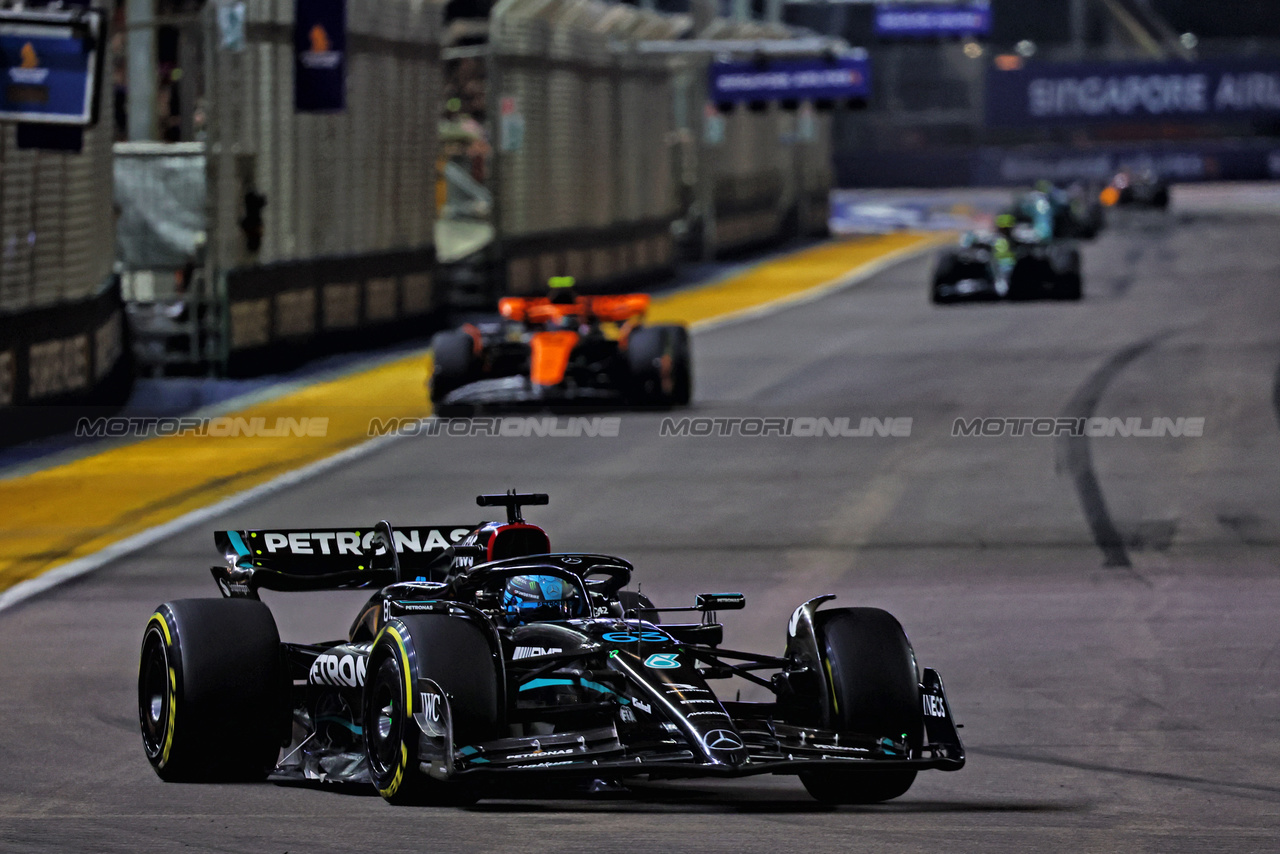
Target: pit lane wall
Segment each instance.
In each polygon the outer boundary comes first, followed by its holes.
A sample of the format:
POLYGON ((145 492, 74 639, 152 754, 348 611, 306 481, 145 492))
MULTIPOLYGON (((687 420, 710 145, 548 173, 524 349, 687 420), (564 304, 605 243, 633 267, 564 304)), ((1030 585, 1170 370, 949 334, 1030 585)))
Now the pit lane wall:
POLYGON ((79 151, 20 147, 18 125, 0 125, 0 445, 26 437, 29 407, 42 407, 42 419, 68 404, 117 404, 128 395, 130 373, 119 288, 113 276, 111 86, 104 86, 98 114, 106 118, 83 132, 79 151))
POLYGON ((440 54, 442 5, 424 0, 346 0, 345 45, 302 26, 309 50, 296 45, 295 0, 264 0, 247 4, 242 44, 236 44, 217 17, 219 4, 208 3, 203 14, 208 73, 207 183, 210 213, 206 265, 219 309, 215 351, 230 375, 258 373, 327 351, 375 343, 395 334, 419 329, 437 303, 433 280, 437 126, 442 85, 440 54), (329 57, 339 52, 345 65, 344 102, 339 108, 309 106, 295 89, 297 69, 329 57))

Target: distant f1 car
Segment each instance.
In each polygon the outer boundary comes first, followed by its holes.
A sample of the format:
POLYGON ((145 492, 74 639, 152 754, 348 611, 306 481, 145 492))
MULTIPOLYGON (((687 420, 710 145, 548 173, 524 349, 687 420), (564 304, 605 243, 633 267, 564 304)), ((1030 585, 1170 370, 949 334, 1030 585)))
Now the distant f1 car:
POLYGON ((589 404, 652 406, 687 406, 692 392, 690 342, 686 328, 676 325, 643 325, 650 298, 645 294, 596 296, 505 298, 499 304, 501 322, 467 324, 459 330, 438 333, 433 339, 434 367, 430 382, 430 398, 438 409, 532 405, 589 404))
POLYGON ((1125 169, 1119 171, 1101 192, 1099 197, 1101 202, 1108 207, 1125 206, 1156 208, 1162 210, 1168 207, 1170 196, 1169 183, 1161 178, 1153 169, 1125 169))
POLYGON ((1082 185, 1076 184, 1062 189, 1050 182, 1041 180, 1032 191, 1019 194, 1015 197, 1012 211, 1018 220, 1033 224, 1043 239, 1076 239, 1093 240, 1105 225, 1103 207, 1096 193, 1087 191, 1082 185))
POLYGON ((644 596, 626 589, 634 568, 623 558, 591 553, 551 553, 547 534, 521 518, 521 505, 548 503, 546 494, 479 495, 480 506, 506 506, 506 522, 394 529, 385 521, 370 529, 218 531, 214 537, 227 562, 211 571, 225 598, 175 600, 159 606, 144 629, 138 684, 139 713, 146 756, 162 780, 196 782, 266 778, 372 784, 390 803, 457 804, 483 797, 490 783, 518 781, 533 791, 553 779, 582 781, 796 774, 814 797, 830 803, 871 803, 905 794, 920 769, 958 770, 966 758, 937 672, 919 666, 899 621, 878 608, 819 608, 833 595, 814 597, 793 610, 782 656, 725 650, 716 613, 745 607, 741 593, 702 593, 693 607, 657 608, 644 596), (374 588, 345 637, 311 644, 281 642, 273 616, 257 592, 374 588), (718 696, 711 683, 736 676, 769 689, 769 702, 740 702, 718 696), (698 622, 660 624, 659 611, 698 613, 698 622))
POLYGON ((965 235, 959 247, 942 250, 935 267, 930 292, 932 303, 945 303, 969 300, 1022 300, 1044 298, 1079 300, 1083 292, 1079 249, 1072 243, 1047 239, 1030 223, 1016 222, 1012 213, 997 216, 997 232, 971 232, 965 235))

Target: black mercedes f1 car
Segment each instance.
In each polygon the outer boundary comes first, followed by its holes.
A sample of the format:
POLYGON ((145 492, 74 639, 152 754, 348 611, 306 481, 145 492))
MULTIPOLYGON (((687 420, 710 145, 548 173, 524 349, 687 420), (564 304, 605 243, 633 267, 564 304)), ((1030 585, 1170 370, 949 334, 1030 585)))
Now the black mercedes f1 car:
MULTIPOLYGON (((1080 251, 1073 243, 1044 237, 1031 223, 1018 222, 1005 228, 1003 232, 971 232, 963 236, 960 246, 945 249, 939 254, 930 287, 930 300, 936 304, 973 301, 1051 299, 1080 300, 1083 295, 1080 251)), ((996 220, 1013 219, 1013 215, 1004 215, 996 220)))
POLYGON ((546 532, 520 518, 522 505, 547 503, 545 494, 480 495, 480 506, 506 506, 506 522, 394 529, 384 521, 372 529, 219 531, 215 537, 228 562, 211 570, 224 598, 178 600, 161 605, 145 624, 138 684, 139 713, 146 756, 165 781, 292 779, 371 784, 392 804, 470 803, 503 781, 536 787, 552 779, 622 783, 642 775, 651 779, 796 774, 814 797, 829 803, 877 803, 906 793, 920 769, 961 769, 966 758, 940 677, 933 669, 921 668, 897 619, 874 608, 820 608, 832 595, 813 598, 793 610, 781 657, 726 649, 716 613, 744 607, 741 593, 702 594, 691 607, 657 608, 646 597, 626 589, 634 568, 622 558, 591 553, 551 553, 546 532), (259 590, 298 591, 376 588, 345 637, 314 644, 283 643, 259 590), (735 676, 764 687, 774 696, 768 703, 722 699, 710 685, 735 676), (661 611, 698 614, 697 622, 660 623, 661 611))

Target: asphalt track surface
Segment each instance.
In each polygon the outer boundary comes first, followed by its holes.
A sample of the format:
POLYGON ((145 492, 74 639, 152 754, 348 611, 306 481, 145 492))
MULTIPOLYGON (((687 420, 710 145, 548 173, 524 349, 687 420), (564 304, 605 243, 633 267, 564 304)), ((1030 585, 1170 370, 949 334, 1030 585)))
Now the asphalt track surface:
MULTIPOLYGON (((1271 851, 1280 850, 1280 247, 1280 219, 1270 214, 1211 211, 1164 215, 1133 212, 1086 249, 1086 299, 1082 302, 933 307, 924 299, 929 260, 907 261, 854 288, 780 313, 697 335, 695 417, 911 417, 910 437, 818 438, 660 437, 661 415, 624 415, 618 439, 405 438, 348 465, 254 503, 0 615, 0 851, 542 851, 1271 851), (551 492, 552 505, 528 511, 560 548, 615 552, 634 560, 647 595, 677 605, 703 590, 742 589, 749 610, 725 615, 728 646, 779 651, 789 611, 804 598, 833 591, 841 604, 885 606, 903 620, 921 663, 941 670, 970 755, 960 773, 925 772, 900 800, 870 808, 818 806, 792 778, 649 784, 632 793, 493 799, 468 809, 398 810, 367 794, 279 784, 205 786, 161 784, 143 758, 135 709, 136 650, 150 609, 165 599, 211 595, 212 528, 478 521, 473 495, 511 487, 551 492), (955 418, 1083 416, 1205 418, 1201 438, 952 437, 955 418)), ((272 598, 285 639, 311 640, 343 634, 356 604, 348 593, 272 598)))

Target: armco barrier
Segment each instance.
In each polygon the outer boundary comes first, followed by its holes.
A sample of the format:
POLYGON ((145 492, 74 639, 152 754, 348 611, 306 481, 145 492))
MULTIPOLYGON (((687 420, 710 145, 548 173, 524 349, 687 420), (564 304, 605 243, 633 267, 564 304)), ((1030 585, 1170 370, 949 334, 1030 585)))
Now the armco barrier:
POLYGON ((133 376, 124 311, 118 282, 114 281, 97 295, 21 312, 0 314, 0 446, 66 428, 85 407, 109 407, 121 404, 128 398, 133 376))
POLYGON ((225 338, 228 346, 227 374, 252 375, 292 366, 320 354, 424 332, 437 302, 433 279, 434 251, 429 248, 337 257, 324 257, 239 268, 228 273, 225 280, 227 305, 225 338))

